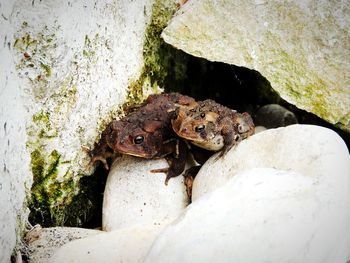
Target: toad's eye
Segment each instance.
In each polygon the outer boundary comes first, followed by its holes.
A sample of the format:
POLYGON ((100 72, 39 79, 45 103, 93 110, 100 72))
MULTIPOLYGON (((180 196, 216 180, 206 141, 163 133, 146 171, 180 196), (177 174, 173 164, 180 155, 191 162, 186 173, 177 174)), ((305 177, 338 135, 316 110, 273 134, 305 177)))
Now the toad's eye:
POLYGON ((199 133, 203 131, 204 131, 205 127, 205 125, 200 125, 196 127, 195 126, 195 131, 199 133))
POLYGON ((134 143, 136 144, 140 144, 144 141, 144 137, 141 135, 139 135, 134 138, 134 143))
POLYGON ((205 117, 205 113, 201 113, 200 115, 202 119, 203 118, 205 117))

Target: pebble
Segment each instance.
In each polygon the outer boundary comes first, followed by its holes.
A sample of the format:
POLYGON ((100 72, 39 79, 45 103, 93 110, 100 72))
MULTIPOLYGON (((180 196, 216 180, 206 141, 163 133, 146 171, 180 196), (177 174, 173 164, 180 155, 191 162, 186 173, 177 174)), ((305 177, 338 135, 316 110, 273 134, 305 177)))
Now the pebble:
POLYGON ((184 179, 182 175, 170 179, 167 186, 164 182, 166 177, 165 173, 151 173, 150 170, 168 167, 168 163, 163 159, 149 160, 128 156, 124 156, 115 160, 109 173, 104 194, 103 207, 103 229, 107 231, 112 231, 124 227, 140 224, 150 223, 159 225, 164 224, 174 219, 185 209, 189 202, 184 183, 184 179))
POLYGON ((96 235, 102 232, 98 230, 79 228, 71 227, 54 227, 50 228, 42 228, 34 241, 28 243, 28 251, 30 255, 29 260, 30 262, 41 263, 47 263, 54 253, 62 246, 71 241, 83 238, 90 236, 96 235))
POLYGON ((133 263, 142 262, 150 247, 155 238, 163 228, 158 225, 140 225, 126 228, 122 228, 115 231, 103 233, 68 243, 59 249, 49 262, 52 263, 99 263, 122 262, 131 262, 133 263))
POLYGON ((254 119, 254 123, 258 126, 263 126, 267 128, 267 129, 272 128, 282 127, 298 123, 298 121, 294 113, 288 110, 282 106, 277 104, 269 104, 262 107, 258 110, 254 119))

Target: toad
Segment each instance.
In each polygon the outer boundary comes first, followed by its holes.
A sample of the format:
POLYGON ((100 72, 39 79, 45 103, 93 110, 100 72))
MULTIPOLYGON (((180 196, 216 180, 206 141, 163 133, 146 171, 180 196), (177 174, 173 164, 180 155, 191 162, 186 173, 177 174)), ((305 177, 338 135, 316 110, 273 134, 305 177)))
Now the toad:
POLYGON ((92 162, 101 161, 108 170, 107 158, 112 156, 114 152, 135 156, 148 159, 159 158, 165 157, 169 164, 168 168, 152 170, 152 172, 163 172, 167 174, 165 184, 171 178, 177 176, 184 171, 188 149, 185 142, 177 138, 171 127, 171 121, 175 116, 175 110, 176 106, 185 106, 195 102, 193 98, 177 93, 165 93, 163 94, 155 94, 148 97, 144 104, 129 114, 119 120, 112 121, 103 132, 99 141, 91 152, 92 162))
POLYGON ((221 150, 219 157, 223 156, 236 144, 254 133, 254 125, 251 117, 247 112, 239 113, 236 111, 219 104, 212 100, 208 99, 203 101, 193 102, 189 105, 179 105, 177 109, 177 117, 171 121, 173 129, 179 137, 183 138, 189 141, 193 144, 202 148, 213 151, 217 151, 221 150))

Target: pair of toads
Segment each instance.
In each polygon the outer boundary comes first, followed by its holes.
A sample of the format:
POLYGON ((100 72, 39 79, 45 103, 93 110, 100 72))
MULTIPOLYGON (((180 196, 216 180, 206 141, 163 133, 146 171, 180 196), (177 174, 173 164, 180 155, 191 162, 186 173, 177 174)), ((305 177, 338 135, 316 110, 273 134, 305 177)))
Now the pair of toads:
POLYGON ((208 158, 200 154, 196 146, 209 151, 221 151, 219 157, 223 156, 229 149, 236 144, 254 133, 254 125, 252 119, 248 113, 240 113, 219 104, 212 100, 196 101, 191 97, 177 93, 151 94, 144 103, 133 111, 119 120, 112 121, 103 132, 99 141, 91 152, 92 162, 101 161, 108 170, 107 158, 113 156, 114 152, 150 159, 165 157, 169 164, 168 168, 152 170, 152 172, 163 172, 167 174, 165 184, 171 178, 179 175, 184 171, 187 158, 190 152, 197 162, 202 163, 208 158))

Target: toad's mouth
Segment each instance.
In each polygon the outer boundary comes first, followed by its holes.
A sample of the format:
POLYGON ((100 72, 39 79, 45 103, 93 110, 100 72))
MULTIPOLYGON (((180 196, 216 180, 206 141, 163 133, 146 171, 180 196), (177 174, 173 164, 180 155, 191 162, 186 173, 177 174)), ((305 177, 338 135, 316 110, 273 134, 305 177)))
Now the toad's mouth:
POLYGON ((221 150, 224 146, 224 140, 222 136, 220 135, 214 135, 209 137, 211 138, 209 139, 203 139, 202 137, 202 140, 189 140, 191 143, 199 147, 203 148, 207 150, 213 151, 217 151, 221 150))
POLYGON ((155 158, 156 154, 147 153, 143 152, 129 151, 121 149, 116 150, 121 154, 128 155, 141 158, 150 159, 155 158))

